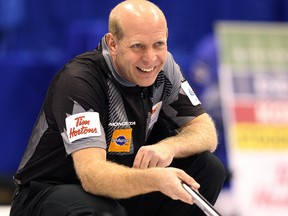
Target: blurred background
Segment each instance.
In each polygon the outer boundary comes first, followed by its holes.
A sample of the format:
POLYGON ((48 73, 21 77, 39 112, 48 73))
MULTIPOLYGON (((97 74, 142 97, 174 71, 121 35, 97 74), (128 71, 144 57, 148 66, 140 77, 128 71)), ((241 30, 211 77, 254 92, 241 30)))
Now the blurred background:
MULTIPOLYGON (((46 93, 47 88, 51 79, 64 64, 76 55, 88 50, 94 49, 103 35, 107 32, 107 22, 109 13, 114 6, 121 1, 111 0, 107 1, 93 0, 46 0, 42 1, 32 0, 0 0, 0 89, 1 95, 0 100, 1 108, 0 117, 1 121, 0 128, 0 204, 9 205, 11 201, 11 194, 14 188, 12 181, 12 176, 17 168, 46 93)), ((220 143, 216 153, 225 165, 228 176, 224 188, 229 189, 231 174, 226 148, 228 144, 225 140, 224 136, 221 105, 219 95, 217 62, 218 64, 217 47, 217 42, 215 38, 215 23, 220 20, 233 21, 288 22, 288 0, 180 0, 174 1, 170 0, 154 0, 153 2, 161 8, 167 17, 169 32, 168 44, 169 49, 204 106, 214 119, 218 130, 220 143)))

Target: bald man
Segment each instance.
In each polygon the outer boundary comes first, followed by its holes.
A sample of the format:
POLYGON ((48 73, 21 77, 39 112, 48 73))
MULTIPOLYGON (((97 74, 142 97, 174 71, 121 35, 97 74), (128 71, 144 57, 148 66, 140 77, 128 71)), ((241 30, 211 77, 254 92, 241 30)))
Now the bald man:
POLYGON ((193 202, 192 198, 183 188, 181 183, 184 182, 200 192, 214 205, 222 187, 225 175, 222 163, 211 153, 217 148, 217 137, 213 122, 204 109, 167 49, 168 28, 165 17, 161 10, 151 2, 142 0, 120 2, 111 12, 109 19, 109 32, 104 36, 95 50, 79 55, 69 62, 63 68, 53 79, 18 170, 14 177, 17 186, 11 210, 11 215, 44 216, 90 215, 105 216, 111 215, 128 216, 167 216, 171 215, 184 216, 205 215, 193 202))

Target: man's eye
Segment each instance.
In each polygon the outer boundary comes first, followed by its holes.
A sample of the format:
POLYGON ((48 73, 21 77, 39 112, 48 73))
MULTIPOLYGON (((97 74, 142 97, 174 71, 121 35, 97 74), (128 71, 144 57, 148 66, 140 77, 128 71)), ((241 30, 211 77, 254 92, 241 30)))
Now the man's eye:
POLYGON ((156 49, 157 48, 161 48, 165 46, 165 43, 161 41, 156 43, 155 44, 156 49))
POLYGON ((142 49, 144 46, 141 44, 135 44, 131 46, 133 49, 142 49))

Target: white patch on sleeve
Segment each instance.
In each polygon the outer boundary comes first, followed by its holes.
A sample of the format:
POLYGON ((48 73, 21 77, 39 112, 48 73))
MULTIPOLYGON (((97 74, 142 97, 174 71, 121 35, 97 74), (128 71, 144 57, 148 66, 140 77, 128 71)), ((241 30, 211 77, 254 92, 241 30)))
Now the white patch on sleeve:
POLYGON ((101 134, 100 122, 99 113, 95 112, 82 112, 84 113, 79 113, 72 115, 71 115, 65 119, 67 131, 67 135, 69 140, 71 143, 77 140, 84 138, 91 137, 100 136, 101 134))
POLYGON ((152 111, 151 118, 149 125, 148 129, 149 128, 150 129, 155 123, 158 119, 159 115, 162 105, 162 101, 159 102, 152 107, 152 111))
POLYGON ((201 104, 201 103, 191 87, 188 82, 189 81, 185 81, 183 82, 182 82, 181 86, 183 90, 190 100, 193 105, 196 106, 200 104, 201 104))

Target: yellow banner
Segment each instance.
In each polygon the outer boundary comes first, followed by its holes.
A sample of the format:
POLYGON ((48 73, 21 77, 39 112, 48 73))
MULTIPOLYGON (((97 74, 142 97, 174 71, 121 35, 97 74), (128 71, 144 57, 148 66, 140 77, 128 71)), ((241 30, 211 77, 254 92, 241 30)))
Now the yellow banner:
POLYGON ((266 151, 267 150, 272 151, 270 150, 279 151, 288 150, 288 125, 265 125, 258 123, 237 123, 232 130, 232 137, 236 138, 233 146, 239 150, 262 150, 266 151))

